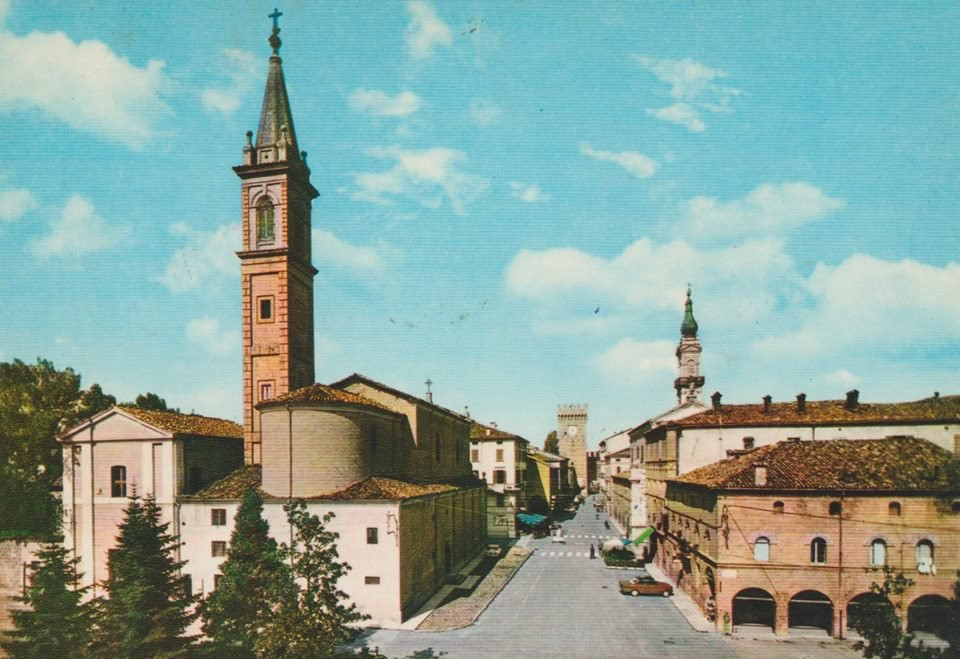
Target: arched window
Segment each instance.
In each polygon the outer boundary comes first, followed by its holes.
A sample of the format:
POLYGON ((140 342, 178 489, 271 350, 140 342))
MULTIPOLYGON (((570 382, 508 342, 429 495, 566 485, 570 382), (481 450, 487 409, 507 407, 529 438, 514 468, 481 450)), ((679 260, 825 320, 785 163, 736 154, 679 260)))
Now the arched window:
POLYGON ((887 547, 885 542, 879 538, 872 541, 870 548, 870 564, 873 566, 882 566, 886 564, 886 551, 887 547))
POLYGON ((268 196, 263 196, 258 202, 256 208, 257 232, 257 244, 273 242, 275 237, 274 228, 274 205, 268 196))
POLYGON ((842 508, 840 501, 832 501, 829 505, 829 515, 840 515, 842 508))
POLYGON ((773 505, 773 509, 774 513, 778 514, 782 514, 784 511, 784 503, 781 501, 775 501, 773 505))
POLYGON ((931 541, 925 539, 918 542, 916 546, 916 557, 918 568, 921 572, 929 571, 934 562, 934 547, 931 541))
POLYGON ((116 498, 127 497, 127 476, 126 467, 121 465, 111 466, 111 496, 116 498))
POLYGON ((754 550, 754 559, 760 561, 769 561, 770 553, 770 540, 766 537, 762 536, 755 539, 754 550))
POLYGON ((898 502, 889 502, 888 509, 889 515, 894 516, 901 516, 901 504, 898 502))
POLYGON ((823 538, 817 537, 812 540, 810 545, 811 555, 810 562, 816 564, 822 564, 826 563, 827 547, 827 543, 823 538))

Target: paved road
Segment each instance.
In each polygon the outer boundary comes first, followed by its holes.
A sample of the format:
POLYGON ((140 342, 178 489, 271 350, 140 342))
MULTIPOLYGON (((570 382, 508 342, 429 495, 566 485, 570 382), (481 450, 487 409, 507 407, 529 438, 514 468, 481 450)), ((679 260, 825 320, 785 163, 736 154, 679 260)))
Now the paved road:
POLYGON ((535 657, 698 657, 714 659, 738 656, 720 636, 695 632, 668 598, 652 597, 630 598, 618 593, 617 580, 628 576, 631 572, 605 569, 601 559, 589 560, 590 543, 597 545, 616 532, 603 528, 603 514, 596 518, 592 505, 588 504, 581 507, 574 519, 564 523, 568 538, 567 544, 551 543, 549 538, 531 540, 528 545, 536 551, 473 626, 459 630, 444 632, 377 630, 366 641, 389 656, 398 657, 429 649, 450 657, 518 657, 524 655, 535 657))

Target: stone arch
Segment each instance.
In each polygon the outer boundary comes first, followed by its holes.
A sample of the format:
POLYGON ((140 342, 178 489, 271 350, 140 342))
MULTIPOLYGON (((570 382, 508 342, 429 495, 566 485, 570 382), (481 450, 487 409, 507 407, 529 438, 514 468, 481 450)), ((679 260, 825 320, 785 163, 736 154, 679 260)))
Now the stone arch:
POLYGON ((732 599, 732 613, 734 625, 759 625, 774 628, 776 617, 776 601, 770 593, 761 588, 747 588, 738 592, 732 599))
POLYGON ((830 634, 832 633, 834 611, 832 602, 828 596, 819 591, 813 590, 804 590, 791 597, 788 604, 788 628, 812 628, 821 629, 830 634))
POLYGON ((876 593, 872 592, 863 592, 853 597, 849 600, 846 608, 847 626, 850 629, 855 629, 857 621, 876 615, 878 612, 893 609, 893 604, 888 600, 876 593))
POLYGON ((915 632, 920 631, 936 633, 941 629, 945 620, 949 620, 949 602, 944 596, 933 594, 918 596, 909 606, 907 612, 907 632, 915 632))

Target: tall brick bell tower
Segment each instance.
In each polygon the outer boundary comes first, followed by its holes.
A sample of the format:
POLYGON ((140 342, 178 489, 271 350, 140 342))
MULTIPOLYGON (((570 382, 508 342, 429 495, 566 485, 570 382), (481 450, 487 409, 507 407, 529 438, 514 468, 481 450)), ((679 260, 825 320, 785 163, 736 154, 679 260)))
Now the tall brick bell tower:
POLYGON ((314 383, 313 279, 317 271, 311 264, 311 203, 319 194, 310 182, 310 171, 306 164, 306 152, 299 151, 282 69, 278 20, 280 12, 272 13, 273 29, 269 41, 272 50, 256 141, 249 131, 243 154, 243 164, 233 168, 241 180, 243 248, 239 253, 242 280, 244 437, 245 462, 258 465, 261 460, 259 414, 254 408, 259 402, 314 383))

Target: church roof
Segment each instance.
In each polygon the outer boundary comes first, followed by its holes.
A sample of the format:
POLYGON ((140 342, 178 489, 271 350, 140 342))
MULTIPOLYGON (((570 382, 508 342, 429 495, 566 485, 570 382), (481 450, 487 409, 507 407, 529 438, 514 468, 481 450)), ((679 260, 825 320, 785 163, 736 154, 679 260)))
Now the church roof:
POLYGON ((300 388, 260 403, 257 408, 277 403, 298 402, 333 403, 339 403, 377 408, 394 412, 385 406, 373 400, 354 393, 318 383, 300 388))
POLYGON ((808 490, 954 492, 960 491, 960 462, 952 454, 930 442, 919 438, 890 438, 871 440, 834 440, 788 441, 761 447, 738 456, 699 468, 672 480, 672 482, 728 490, 808 490), (757 467, 766 467, 766 485, 756 485, 755 471, 757 467))
MULTIPOLYGON (((373 476, 365 478, 324 494, 306 499, 311 500, 350 501, 407 499, 416 497, 453 491, 459 488, 455 485, 443 483, 413 483, 389 478, 373 476)), ((265 494, 261 489, 262 475, 261 465, 250 465, 237 470, 192 496, 182 498, 192 500, 223 500, 240 499, 246 491, 253 489, 259 492, 265 500, 285 498, 265 494)))
POLYGON ((916 401, 895 403, 861 403, 849 407, 844 400, 806 401, 805 411, 799 412, 796 402, 771 403, 768 412, 762 403, 750 404, 722 405, 719 410, 712 408, 691 416, 664 424, 669 427, 692 428, 721 427, 841 425, 894 424, 960 422, 960 396, 936 396, 916 401))
POLYGON ((176 412, 166 412, 146 410, 131 406, 117 406, 117 409, 126 414, 157 428, 171 433, 175 435, 185 435, 237 439, 243 439, 243 428, 238 424, 229 420, 192 414, 183 414, 176 412))
POLYGON ((358 373, 354 373, 348 376, 330 384, 331 387, 339 389, 345 389, 352 384, 357 383, 364 384, 370 387, 384 392, 412 403, 428 407, 463 421, 472 421, 472 419, 454 411, 408 393, 396 389, 358 373))

